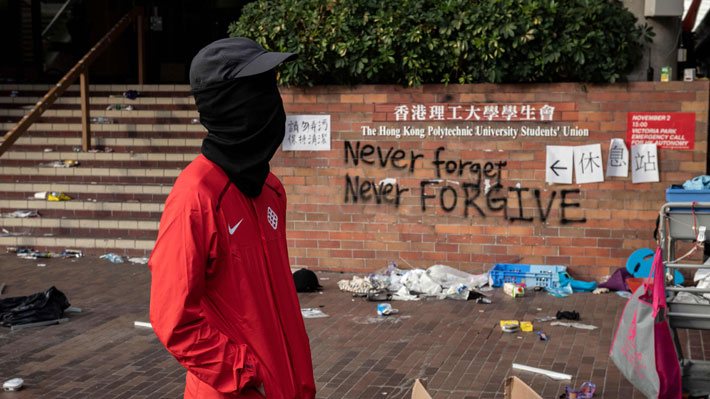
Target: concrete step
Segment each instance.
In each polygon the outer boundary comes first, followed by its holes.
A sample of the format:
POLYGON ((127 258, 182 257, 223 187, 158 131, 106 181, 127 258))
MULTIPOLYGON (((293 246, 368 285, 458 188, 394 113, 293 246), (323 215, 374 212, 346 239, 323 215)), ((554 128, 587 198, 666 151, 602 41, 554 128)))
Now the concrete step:
POLYGON ((159 221, 145 220, 114 220, 84 219, 68 219, 46 218, 0 218, 0 228, 4 228, 12 234, 23 234, 20 236, 33 236, 37 237, 58 236, 83 237, 122 239, 154 239, 157 235, 159 221))
POLYGON ((104 201, 100 202, 76 200, 55 202, 49 201, 20 199, 22 200, 0 199, 0 213, 4 214, 13 212, 17 210, 36 210, 44 218, 84 218, 95 219, 128 220, 132 219, 141 220, 160 220, 164 206, 163 202, 118 202, 104 201))
POLYGON ((43 164, 59 161, 72 160, 80 162, 80 168, 84 169, 93 167, 102 168, 149 168, 182 169, 195 158, 197 154, 185 154, 179 153, 175 154, 157 153, 106 153, 68 152, 11 151, 2 155, 2 165, 17 167, 39 167, 43 164))
POLYGON ((13 200, 23 200, 34 199, 34 194, 38 192, 63 192, 74 200, 83 201, 133 201, 157 203, 164 202, 172 187, 172 183, 163 185, 155 184, 121 184, 117 183, 111 184, 69 183, 59 183, 55 182, 41 183, 0 182, 0 195, 2 199, 13 200))
POLYGON ((67 168, 0 166, 0 182, 63 182, 68 183, 73 182, 137 184, 141 183, 152 184, 173 184, 182 169, 138 168, 123 168, 75 167, 67 168))
POLYGON ((22 236, 14 237, 10 236, 8 237, 0 237, 0 248, 16 247, 17 248, 31 248, 42 251, 48 251, 59 252, 69 249, 78 249, 83 251, 85 255, 99 255, 112 252, 130 256, 144 256, 149 255, 155 243, 155 238, 129 238, 125 239, 111 238, 79 237, 81 236, 69 237, 54 237, 22 236))
MULTIPOLYGON (((92 137, 92 148, 101 148, 110 147, 117 153, 147 153, 198 154, 202 143, 202 139, 196 138, 114 138, 92 137)), ((25 136, 20 138, 12 145, 12 152, 31 151, 50 149, 56 152, 73 152, 73 148, 81 148, 81 137, 35 137, 25 136)))
MULTIPOLYGON (((193 97, 190 94, 180 97, 173 96, 169 97, 140 97, 133 100, 125 98, 122 96, 90 96, 90 105, 101 105, 104 109, 111 104, 131 105, 135 107, 140 106, 162 105, 166 106, 185 105, 190 105, 192 109, 196 109, 193 97)), ((41 98, 41 96, 20 96, 14 97, 0 96, 0 107, 5 108, 20 108, 27 105, 34 106, 41 98)), ((81 97, 65 96, 61 96, 55 100, 51 108, 55 110, 55 105, 73 105, 80 108, 81 101, 81 97)), ((144 110, 147 108, 137 108, 137 110, 144 110)), ((152 109, 161 109, 157 107, 152 109)), ((169 110, 174 108, 165 108, 169 110)))

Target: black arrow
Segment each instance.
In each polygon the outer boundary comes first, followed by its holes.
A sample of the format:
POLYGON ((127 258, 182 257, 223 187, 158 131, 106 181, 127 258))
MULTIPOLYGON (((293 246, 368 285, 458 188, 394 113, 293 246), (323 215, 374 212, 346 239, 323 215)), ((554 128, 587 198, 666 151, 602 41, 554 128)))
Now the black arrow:
POLYGON ((566 170, 568 168, 566 167, 555 166, 560 162, 560 160, 556 160, 550 167, 550 168, 556 176, 560 176, 556 171, 556 169, 566 170))

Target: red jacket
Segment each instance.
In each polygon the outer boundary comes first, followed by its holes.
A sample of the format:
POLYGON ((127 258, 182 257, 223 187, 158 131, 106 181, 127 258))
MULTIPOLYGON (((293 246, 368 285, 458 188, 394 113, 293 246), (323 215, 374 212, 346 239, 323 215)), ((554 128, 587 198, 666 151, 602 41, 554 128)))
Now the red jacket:
POLYGON ((261 398, 255 388, 263 382, 267 399, 308 399, 316 397, 309 345, 289 264, 285 234, 286 196, 282 184, 273 174, 269 174, 261 195, 252 199, 244 196, 219 167, 200 154, 179 176, 167 200, 161 220, 158 238, 149 263, 152 273, 150 319, 155 333, 171 354, 188 370, 185 398, 261 398))

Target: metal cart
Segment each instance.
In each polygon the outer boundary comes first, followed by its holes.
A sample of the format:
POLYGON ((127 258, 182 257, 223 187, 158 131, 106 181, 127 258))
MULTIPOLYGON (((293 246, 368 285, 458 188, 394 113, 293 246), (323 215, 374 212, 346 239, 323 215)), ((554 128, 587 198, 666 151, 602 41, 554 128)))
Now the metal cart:
MULTIPOLYGON (((668 317, 681 368, 683 390, 693 396, 701 396, 710 394, 710 361, 695 360, 691 358, 689 354, 685 355, 677 333, 678 328, 689 329, 710 330, 710 304, 679 303, 673 301, 679 292, 688 292, 698 294, 710 293, 710 289, 701 289, 693 287, 680 287, 668 286, 667 290, 669 294, 668 302, 669 306, 668 317)), ((703 240, 707 246, 710 239, 710 202, 693 203, 689 202, 670 202, 663 205, 660 210, 659 239, 662 250, 665 267, 674 275, 673 269, 691 269, 710 268, 710 266, 678 260, 675 252, 676 242, 683 241, 693 243, 697 241, 702 225, 707 228, 703 240)))

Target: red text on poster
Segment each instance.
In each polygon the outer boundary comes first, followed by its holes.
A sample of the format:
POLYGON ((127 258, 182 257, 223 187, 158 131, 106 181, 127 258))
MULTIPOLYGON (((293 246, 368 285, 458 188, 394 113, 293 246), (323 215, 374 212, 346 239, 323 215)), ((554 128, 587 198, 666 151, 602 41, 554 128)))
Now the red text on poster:
POLYGON ((640 144, 657 144, 659 149, 692 150, 694 147, 695 125, 695 113, 669 113, 661 112, 633 113, 629 112, 627 118, 627 145, 629 146, 640 144))

